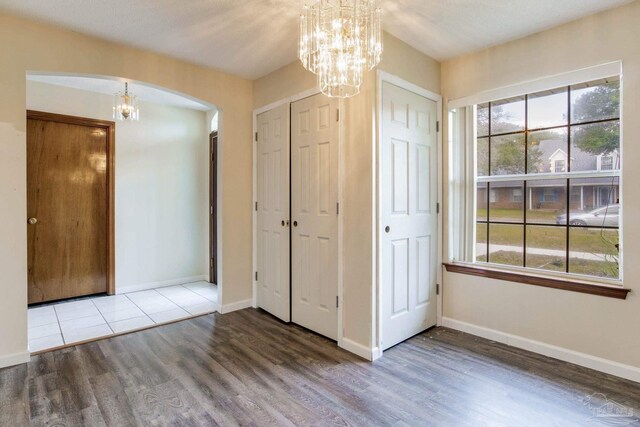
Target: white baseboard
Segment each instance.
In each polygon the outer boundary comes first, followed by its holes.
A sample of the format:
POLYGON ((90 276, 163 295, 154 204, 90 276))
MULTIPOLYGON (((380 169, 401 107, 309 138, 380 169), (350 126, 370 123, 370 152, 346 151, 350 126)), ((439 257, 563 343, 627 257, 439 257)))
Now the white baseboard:
POLYGON ((116 286, 116 294, 120 294, 140 291, 159 288, 168 286, 181 285, 183 284, 201 281, 208 281, 210 276, 204 275, 200 275, 198 276, 192 276, 168 280, 165 281, 151 282, 133 285, 123 286, 116 286))
POLYGON ((371 361, 374 361, 382 357, 382 352, 379 347, 374 347, 372 350, 372 357, 371 361))
POLYGON ((373 361, 380 357, 378 347, 372 348, 367 347, 352 340, 344 337, 338 342, 338 346, 365 359, 369 361, 373 361))
POLYGON ((243 309, 247 308, 252 307, 253 303, 252 297, 249 299, 243 300, 229 304, 221 305, 219 311, 222 314, 224 314, 243 309))
POLYGON ((30 358, 30 353, 27 351, 24 352, 16 353, 3 356, 0 357, 0 368, 8 367, 25 363, 29 362, 30 358))
POLYGON ((640 382, 640 368, 564 348, 538 341, 457 320, 445 317, 442 317, 442 326, 457 330, 498 342, 578 365, 637 382, 640 382))

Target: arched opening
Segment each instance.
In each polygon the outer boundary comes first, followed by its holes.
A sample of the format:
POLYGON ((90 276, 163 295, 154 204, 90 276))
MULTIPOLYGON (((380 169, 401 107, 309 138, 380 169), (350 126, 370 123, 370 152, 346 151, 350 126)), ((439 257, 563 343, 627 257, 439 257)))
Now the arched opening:
POLYGON ((218 156, 211 149, 211 134, 215 131, 217 143, 220 113, 217 107, 189 96, 138 81, 114 77, 40 73, 28 73, 27 78, 27 110, 47 114, 28 119, 27 151, 28 161, 28 215, 37 219, 28 229, 29 317, 37 320, 29 324, 29 346, 33 352, 217 311, 219 289, 211 278, 219 277, 221 245, 213 239, 211 229, 221 222, 215 188, 220 185, 214 164, 218 156), (73 126, 92 126, 92 122, 73 125, 74 117, 109 124, 115 132, 110 160, 99 150, 84 152, 75 149, 99 142, 82 137, 73 143, 64 132, 74 132, 73 126), (138 121, 119 121, 113 118, 113 94, 123 90, 126 81, 131 95, 136 95, 140 117, 138 121), (101 179, 111 192, 110 213, 92 209, 109 191, 102 193, 101 179), (45 160, 60 159, 59 149, 67 151, 67 165, 45 160), (98 221, 103 213, 108 230, 106 234, 95 234, 103 225, 98 221), (69 225, 74 220, 77 230, 70 239, 69 225), (47 176, 47 180, 37 181, 35 176, 47 176), (43 267, 58 264, 57 270, 43 267), (91 155, 94 161, 82 162, 91 155), (72 193, 65 197, 62 188, 72 193), (71 124, 62 123, 69 117, 71 124))

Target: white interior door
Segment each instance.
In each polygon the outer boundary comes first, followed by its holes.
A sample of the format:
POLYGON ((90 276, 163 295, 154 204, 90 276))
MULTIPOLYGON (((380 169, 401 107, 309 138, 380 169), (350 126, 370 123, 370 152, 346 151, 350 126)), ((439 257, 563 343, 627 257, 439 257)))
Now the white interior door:
POLYGON ((257 302, 258 306, 284 321, 290 321, 290 267, 289 260, 290 248, 289 219, 290 205, 289 132, 289 105, 287 104, 257 115, 258 134, 257 149, 257 200, 258 204, 257 217, 257 302))
POLYGON ((291 137, 292 197, 291 201, 292 239, 292 321, 298 324, 330 338, 337 339, 338 254, 338 204, 338 128, 337 101, 320 94, 291 103, 291 137))
POLYGON ((437 103, 426 98, 387 82, 382 82, 382 123, 380 161, 380 209, 379 214, 381 301, 382 309, 382 346, 384 350, 436 324, 437 216, 436 212, 437 194, 437 103))

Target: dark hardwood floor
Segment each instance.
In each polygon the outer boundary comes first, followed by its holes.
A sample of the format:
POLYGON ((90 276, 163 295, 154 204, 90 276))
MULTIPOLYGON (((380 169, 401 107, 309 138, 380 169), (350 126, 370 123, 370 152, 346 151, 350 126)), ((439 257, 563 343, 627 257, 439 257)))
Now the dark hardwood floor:
POLYGON ((336 347, 335 343, 296 326, 285 325, 260 310, 248 309, 224 315, 215 314, 35 356, 28 364, 0 370, 0 426, 51 425, 115 425, 278 425, 319 426, 323 425, 470 426, 498 425, 513 426, 615 425, 640 423, 640 384, 635 383, 444 328, 435 328, 385 352, 384 357, 372 364, 336 347), (612 416, 628 410, 627 417, 612 416))

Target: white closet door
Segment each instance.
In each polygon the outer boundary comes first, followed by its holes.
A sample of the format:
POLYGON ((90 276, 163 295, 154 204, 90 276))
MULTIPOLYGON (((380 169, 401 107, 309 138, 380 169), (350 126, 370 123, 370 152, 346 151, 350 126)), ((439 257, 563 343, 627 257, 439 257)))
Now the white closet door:
POLYGON ((337 210, 338 196, 338 128, 337 101, 320 94, 291 103, 292 209, 292 318, 293 322, 333 339, 337 339, 338 253, 338 214, 337 210))
POLYGON ((289 104, 262 113, 257 116, 258 133, 257 150, 257 200, 258 204, 257 219, 257 262, 258 266, 257 295, 258 306, 284 321, 290 321, 290 271, 289 256, 290 252, 289 217, 290 206, 289 163, 289 104))
POLYGON ((382 125, 380 167, 380 266, 382 309, 382 348, 386 349, 436 324, 436 270, 437 216, 436 212, 437 194, 437 103, 389 83, 383 81, 382 96, 382 125))

